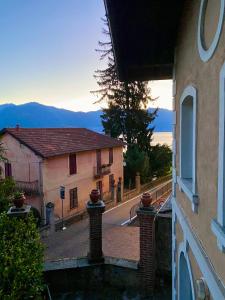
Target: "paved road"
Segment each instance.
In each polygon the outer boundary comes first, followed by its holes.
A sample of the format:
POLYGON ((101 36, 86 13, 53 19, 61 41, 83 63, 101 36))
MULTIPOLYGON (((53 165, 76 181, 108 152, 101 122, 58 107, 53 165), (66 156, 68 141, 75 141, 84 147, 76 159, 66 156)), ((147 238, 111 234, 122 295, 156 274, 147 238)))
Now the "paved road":
MULTIPOLYGON (((103 250, 105 255, 117 257, 123 257, 129 259, 138 259, 139 255, 139 228, 136 227, 120 226, 128 220, 131 207, 140 201, 140 195, 130 200, 110 209, 103 214, 103 250)), ((46 260, 52 260, 69 257, 78 257, 87 255, 88 249, 89 222, 87 218, 73 224, 63 231, 58 231, 43 240, 47 247, 46 246, 45 256, 46 260)), ((159 188, 161 185, 152 189, 151 192, 159 188)))

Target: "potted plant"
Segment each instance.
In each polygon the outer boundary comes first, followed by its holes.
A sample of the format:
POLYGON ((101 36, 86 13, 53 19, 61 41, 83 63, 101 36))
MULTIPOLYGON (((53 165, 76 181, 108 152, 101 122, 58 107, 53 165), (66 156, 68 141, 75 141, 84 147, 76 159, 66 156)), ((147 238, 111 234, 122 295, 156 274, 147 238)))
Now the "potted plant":
POLYGON ((17 192, 14 192, 12 199, 13 202, 16 208, 20 208, 23 207, 24 203, 26 199, 24 193, 19 191, 15 191, 17 192))

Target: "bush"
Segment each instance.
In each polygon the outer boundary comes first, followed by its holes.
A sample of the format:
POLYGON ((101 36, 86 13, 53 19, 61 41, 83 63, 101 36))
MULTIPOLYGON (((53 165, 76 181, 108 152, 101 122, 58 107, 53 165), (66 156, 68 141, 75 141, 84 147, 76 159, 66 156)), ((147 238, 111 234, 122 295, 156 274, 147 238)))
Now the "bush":
POLYGON ((0 181, 0 213, 7 211, 9 209, 11 202, 11 197, 15 189, 15 183, 13 179, 9 177, 6 178, 0 181))
POLYGON ((41 243, 39 234, 37 230, 33 215, 31 214, 25 219, 13 217, 9 217, 5 212, 0 215, 0 237, 1 235, 0 244, 0 299, 8 300, 31 299, 42 299, 41 294, 43 290, 43 246, 41 243))

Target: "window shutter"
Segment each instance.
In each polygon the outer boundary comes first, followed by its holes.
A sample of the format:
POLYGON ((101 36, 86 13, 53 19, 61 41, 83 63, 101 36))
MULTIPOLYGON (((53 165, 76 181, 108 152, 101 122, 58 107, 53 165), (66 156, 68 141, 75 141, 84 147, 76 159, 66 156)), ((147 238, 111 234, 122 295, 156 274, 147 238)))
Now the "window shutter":
POLYGON ((76 158, 76 154, 70 154, 69 157, 69 163, 70 175, 75 174, 77 173, 77 169, 76 158))
POLYGON ((11 163, 5 163, 5 177, 11 177, 12 175, 12 170, 11 163))
POLYGON ((113 162, 113 148, 109 148, 109 164, 112 164, 113 162))
POLYGON ((70 189, 70 209, 72 209, 78 207, 78 201, 77 188, 73 188, 75 189, 70 189))

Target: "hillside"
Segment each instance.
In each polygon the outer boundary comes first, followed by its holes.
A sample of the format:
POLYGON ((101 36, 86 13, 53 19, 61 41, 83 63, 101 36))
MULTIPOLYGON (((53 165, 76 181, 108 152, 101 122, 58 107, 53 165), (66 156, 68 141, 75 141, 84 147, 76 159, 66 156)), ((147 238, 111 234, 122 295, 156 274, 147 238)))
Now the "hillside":
MULTIPOLYGON (((22 127, 31 127, 35 128, 46 127, 83 127, 99 132, 103 131, 102 130, 100 115, 101 115, 101 110, 96 111, 84 112, 75 112, 63 109, 56 108, 51 106, 47 106, 34 102, 29 103, 20 105, 6 104, 0 105, 0 129, 7 127, 15 127, 17 123, 22 127)), ((171 127, 172 117, 172 111, 164 109, 159 109, 158 116, 154 123, 155 131, 159 132, 166 131, 172 131, 171 127)))

